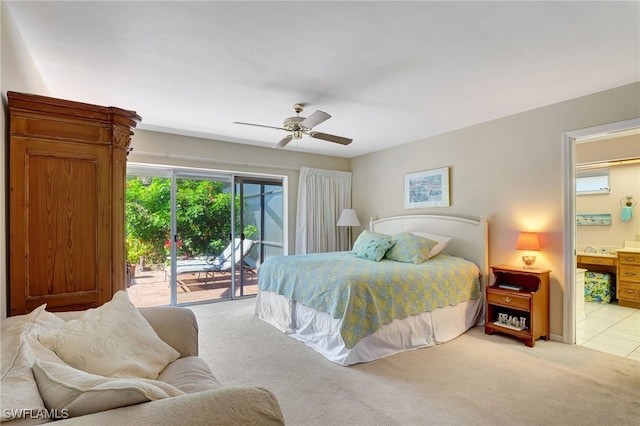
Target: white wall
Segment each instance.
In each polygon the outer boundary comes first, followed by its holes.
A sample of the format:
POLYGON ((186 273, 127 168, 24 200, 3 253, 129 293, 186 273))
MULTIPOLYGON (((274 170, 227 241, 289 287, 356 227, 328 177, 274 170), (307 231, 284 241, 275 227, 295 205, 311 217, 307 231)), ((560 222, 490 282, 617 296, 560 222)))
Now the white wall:
POLYGON ((2 134, 3 146, 0 150, 0 184, 3 189, 3 195, 0 199, 0 222, 4 227, 0 235, 0 318, 5 318, 7 310, 6 254, 7 216, 6 193, 4 189, 7 185, 6 176, 6 160, 8 152, 8 126, 7 91, 25 92, 43 95, 49 95, 47 87, 39 72, 23 39, 18 30, 5 2, 1 1, 0 6, 0 89, 2 96, 0 122, 0 136, 2 134))
POLYGON ((610 137, 597 139, 593 141, 587 140, 576 143, 576 164, 591 163, 623 159, 640 158, 640 134, 624 134, 624 131, 621 136, 610 137))
POLYGON ((563 291, 564 287, 563 244, 563 156, 562 137, 564 132, 640 117, 640 83, 633 84, 466 128, 353 159, 353 205, 361 218, 420 213, 453 215, 472 218, 488 216, 489 224, 490 264, 521 264, 519 253, 514 248, 519 230, 537 231, 541 233, 542 251, 538 254, 537 266, 551 270, 550 321, 551 334, 563 335, 563 291), (451 207, 404 210, 403 205, 403 178, 406 173, 450 166, 451 207))

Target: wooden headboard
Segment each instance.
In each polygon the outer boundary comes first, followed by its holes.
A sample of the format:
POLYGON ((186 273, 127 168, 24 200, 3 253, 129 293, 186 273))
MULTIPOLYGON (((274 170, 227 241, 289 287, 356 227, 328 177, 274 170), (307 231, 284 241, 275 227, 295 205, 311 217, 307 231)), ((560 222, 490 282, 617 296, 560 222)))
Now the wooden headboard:
POLYGON ((481 281, 483 290, 489 276, 488 241, 488 221, 484 216, 477 220, 473 220, 456 217, 439 215, 404 215, 384 218, 376 220, 370 218, 369 229, 372 231, 391 235, 397 233, 419 231, 450 237, 452 238, 445 250, 448 254, 465 258, 475 263, 480 269, 482 273, 481 281))

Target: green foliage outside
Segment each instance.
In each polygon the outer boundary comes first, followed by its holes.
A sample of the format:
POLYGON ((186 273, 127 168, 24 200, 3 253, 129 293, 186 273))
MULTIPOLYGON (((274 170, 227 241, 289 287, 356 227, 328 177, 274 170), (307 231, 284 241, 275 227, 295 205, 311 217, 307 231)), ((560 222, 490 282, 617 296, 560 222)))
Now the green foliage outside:
MULTIPOLYGON (((219 255, 229 243, 231 234, 231 194, 224 191, 225 183, 216 181, 179 179, 177 183, 177 227, 180 239, 178 244, 178 256, 219 255)), ((169 178, 128 177, 127 181, 126 202, 126 238, 128 260, 133 264, 137 263, 140 256, 145 255, 148 263, 164 263, 170 252, 170 228, 171 210, 170 206, 171 182, 169 178)), ((257 226, 245 223, 244 233, 246 238, 253 238, 257 233, 257 226)), ((236 197, 236 213, 240 210, 240 198, 236 197)), ((239 224, 239 214, 235 222, 239 224)), ((238 229, 235 234, 240 234, 238 229)))

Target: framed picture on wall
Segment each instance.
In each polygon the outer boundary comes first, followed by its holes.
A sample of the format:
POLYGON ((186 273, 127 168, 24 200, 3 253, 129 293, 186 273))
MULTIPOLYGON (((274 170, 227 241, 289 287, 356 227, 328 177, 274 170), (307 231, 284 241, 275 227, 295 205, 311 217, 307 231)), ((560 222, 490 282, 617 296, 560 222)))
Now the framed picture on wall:
POLYGON ((577 214, 577 226, 610 226, 612 223, 612 214, 577 214))
POLYGON ((404 209, 419 208, 450 206, 449 186, 449 167, 436 169, 406 174, 404 178, 404 188, 405 200, 404 209))

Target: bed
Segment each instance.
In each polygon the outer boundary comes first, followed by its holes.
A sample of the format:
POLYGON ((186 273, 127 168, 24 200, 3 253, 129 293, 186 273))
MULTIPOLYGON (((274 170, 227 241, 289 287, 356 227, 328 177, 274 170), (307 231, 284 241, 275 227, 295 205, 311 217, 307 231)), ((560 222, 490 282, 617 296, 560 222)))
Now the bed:
POLYGON ((396 241, 412 241, 417 236, 434 238, 442 236, 449 240, 442 252, 423 262, 396 261, 384 258, 375 261, 346 252, 274 257, 264 262, 259 269, 259 286, 255 312, 257 317, 312 348, 331 361, 343 366, 371 361, 400 352, 444 343, 457 337, 475 325, 483 324, 484 290, 488 273, 488 223, 484 216, 478 220, 436 215, 407 215, 371 220, 368 228, 356 241, 353 249, 362 255, 363 235, 368 232, 370 243, 380 234, 390 236, 396 241))

